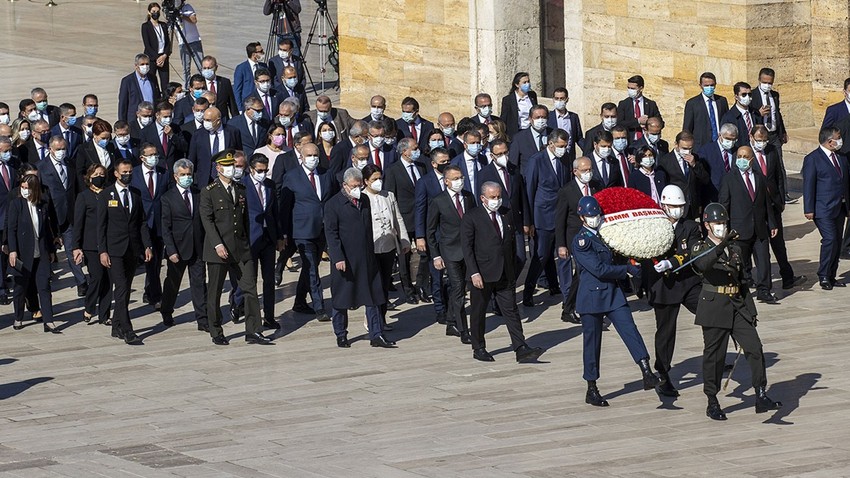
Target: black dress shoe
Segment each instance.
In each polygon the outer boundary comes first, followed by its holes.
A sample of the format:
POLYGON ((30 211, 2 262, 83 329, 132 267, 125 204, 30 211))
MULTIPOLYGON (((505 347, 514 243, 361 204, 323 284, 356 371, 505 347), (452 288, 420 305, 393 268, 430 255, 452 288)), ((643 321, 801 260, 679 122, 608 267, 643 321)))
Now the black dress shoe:
POLYGON ((844 281, 840 281, 835 278, 834 277, 831 281, 833 287, 846 287, 846 283, 844 281))
POLYGON ((603 397, 599 391, 596 385, 596 381, 588 381, 588 387, 585 402, 588 404, 599 407, 608 407, 609 403, 603 397))
POLYGON ((494 362, 495 360, 493 356, 484 348, 480 348, 478 349, 474 349, 473 354, 473 358, 480 361, 487 362, 494 362))
POLYGON ((388 287, 388 291, 391 292, 397 292, 397 290, 396 286, 392 283, 390 283, 388 287))
POLYGON ((387 339, 382 335, 380 335, 375 338, 370 340, 370 344, 372 347, 391 348, 396 348, 396 343, 387 339))
POLYGON ((757 300, 763 303, 770 304, 778 304, 778 299, 774 294, 767 292, 757 294, 757 300))
POLYGON ((175 325, 173 318, 169 317, 163 317, 163 325, 166 327, 171 327, 175 325))
POLYGON ((408 295, 405 302, 412 305, 415 305, 419 303, 419 299, 417 295, 415 293, 411 293, 413 294, 408 295))
POLYGON ((320 311, 316 316, 316 320, 319 322, 330 322, 332 318, 322 311, 320 311))
POLYGON ((113 329, 111 333, 111 336, 115 338, 118 338, 123 340, 125 337, 124 333, 120 330, 113 329))
POLYGON ((638 364, 642 374, 642 378, 644 390, 651 390, 655 388, 661 382, 658 376, 654 373, 652 371, 650 367, 648 358, 642 358, 638 364))
POLYGON ((461 333, 457 327, 457 326, 452 324, 448 324, 446 327, 446 335, 449 336, 461 337, 461 333))
POLYGON ((782 288, 785 290, 791 289, 794 287, 801 285, 806 282, 807 279, 805 275, 801 275, 799 276, 794 276, 791 280, 787 281, 783 281, 782 288))
POLYGON ((669 397, 678 397, 679 393, 677 389, 672 384, 668 375, 664 374, 660 376, 661 380, 661 383, 655 387, 657 393, 662 396, 669 397))
POLYGON ((86 296, 88 288, 87 284, 77 285, 77 296, 82 298, 86 296))
POLYGON ((569 311, 566 309, 562 309, 561 319, 562 321, 575 324, 580 324, 581 322, 580 318, 575 311, 569 311))
POLYGON ((261 333, 257 332, 258 333, 246 334, 245 339, 246 343, 254 344, 267 345, 272 344, 272 340, 269 338, 262 335, 261 333))
POLYGON ((824 279, 820 279, 819 283, 821 288, 828 291, 833 289, 833 287, 832 283, 828 280, 824 279))
POLYGON ((343 336, 341 337, 337 337, 337 346, 341 348, 350 348, 350 343, 348 340, 347 336, 343 336))
POLYGON ((207 324, 198 323, 197 326, 197 330, 200 331, 204 332, 209 333, 209 328, 207 324))
POLYGON ((460 339, 463 344, 471 344, 471 339, 470 335, 468 331, 465 330, 460 332, 460 339))
POLYGON ((131 345, 142 345, 143 343, 141 338, 134 333, 125 336, 124 340, 126 344, 131 345))
POLYGON ((237 306, 233 304, 231 304, 230 309, 230 314, 232 318, 233 323, 237 324, 242 322, 244 320, 239 320, 242 315, 242 308, 237 306))
POLYGON ((311 307, 306 304, 303 304, 297 303, 293 306, 292 310, 297 313, 304 314, 309 314, 311 315, 315 313, 315 312, 311 307))
POLYGON ((522 302, 522 305, 525 307, 533 307, 536 305, 535 304, 532 298, 524 298, 522 302))
POLYGON ((276 321, 266 320, 263 321, 263 326, 266 328, 277 330, 281 329, 281 325, 276 321))
POLYGON ((8 293, 3 292, 1 293, 0 294, 0 305, 7 305, 11 304, 11 300, 7 294, 8 293))
POLYGON ((771 410, 776 410, 782 407, 782 403, 771 399, 766 395, 766 391, 764 387, 756 387, 756 405, 755 409, 756 413, 764 413, 771 410))
POLYGON ((440 313, 436 314, 436 321, 437 323, 442 325, 446 325, 446 314, 444 313, 440 313))
POLYGON ((279 287, 282 283, 283 279, 282 273, 276 271, 274 275, 274 281, 275 285, 279 287))
POLYGON ((430 293, 423 288, 421 286, 419 289, 418 287, 418 292, 419 300, 424 303, 430 303, 432 302, 432 298, 430 293))
POLYGON ((707 408, 706 412, 706 416, 713 420, 719 421, 723 421, 727 420, 726 414, 722 410, 719 404, 716 400, 712 401, 710 398, 707 408))
POLYGON ((549 290, 548 291, 550 296, 554 296, 561 295, 561 293, 560 289, 554 288, 549 288, 549 290))
POLYGON ((229 341, 228 340, 224 335, 220 335, 212 338, 212 342, 216 345, 223 345, 221 346, 229 345, 229 341))
POLYGON ((517 348, 515 352, 516 356, 516 361, 519 363, 524 363, 533 362, 537 360, 544 351, 542 348, 536 347, 532 348, 525 344, 517 348))

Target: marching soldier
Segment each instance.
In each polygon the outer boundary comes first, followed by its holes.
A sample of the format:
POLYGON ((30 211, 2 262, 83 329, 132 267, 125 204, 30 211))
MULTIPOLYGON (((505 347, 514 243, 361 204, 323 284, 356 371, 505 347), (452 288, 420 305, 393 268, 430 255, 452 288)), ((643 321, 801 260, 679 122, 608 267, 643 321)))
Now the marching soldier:
POLYGON ((702 288, 696 314, 696 324, 702 326, 704 342, 703 364, 704 392, 708 398, 707 416, 714 420, 726 420, 726 415, 722 410, 716 397, 720 388, 728 343, 730 337, 741 347, 751 369, 752 383, 756 393, 756 413, 762 413, 780 408, 783 404, 771 400, 766 394, 766 373, 761 341, 756 330, 757 313, 753 299, 748 288, 744 284, 744 259, 740 247, 732 241, 738 234, 728 230, 727 223, 729 219, 726 209, 720 203, 711 203, 705 207, 702 221, 707 231, 707 241, 700 241, 693 247, 694 267, 703 278, 702 288))
POLYGON ((574 258, 580 271, 580 277, 576 307, 576 312, 580 314, 583 332, 583 344, 584 378, 588 383, 586 403, 596 406, 608 407, 608 403, 601 395, 596 384, 599 374, 603 321, 606 316, 614 325, 642 373, 644 390, 651 390, 661 382, 651 370, 649 363, 649 355, 643 340, 634 322, 632 314, 618 281, 627 279, 629 274, 640 277, 640 267, 633 265, 614 265, 612 252, 598 236, 597 230, 604 220, 598 201, 593 196, 585 196, 579 200, 577 211, 583 222, 582 228, 573 240, 572 249, 574 258))
POLYGON ((674 241, 668 253, 660 258, 653 266, 645 269, 649 275, 649 303, 654 309, 656 322, 655 345, 656 360, 654 365, 662 382, 655 389, 662 396, 675 397, 679 395, 669 376, 675 344, 678 313, 682 304, 692 313, 696 313, 701 281, 690 266, 675 274, 670 271, 689 261, 692 247, 702 239, 699 226, 695 221, 683 217, 687 207, 687 201, 681 188, 675 185, 667 185, 661 193, 661 206, 674 228, 674 241))

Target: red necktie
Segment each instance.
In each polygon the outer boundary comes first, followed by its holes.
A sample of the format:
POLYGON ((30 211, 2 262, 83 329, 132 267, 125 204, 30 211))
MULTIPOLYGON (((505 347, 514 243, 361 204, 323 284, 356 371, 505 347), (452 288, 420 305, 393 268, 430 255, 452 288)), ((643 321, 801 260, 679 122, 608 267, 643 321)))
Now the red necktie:
POLYGON ((501 228, 498 223, 496 216, 496 212, 495 211, 491 211, 491 219, 494 226, 500 238, 502 237, 502 232, 501 228))
POLYGON ((287 128, 286 127, 287 133, 286 142, 288 147, 292 148, 293 146, 292 142, 293 142, 292 128, 291 126, 287 128))
POLYGON ((622 169, 623 170, 624 178, 625 183, 628 184, 630 174, 628 164, 626 160, 624 155, 621 153, 619 153, 620 160, 622 169))
POLYGON ((166 156, 168 155, 168 139, 166 134, 163 130, 162 137, 162 143, 163 155, 166 156))
MULTIPOLYGON (((641 117, 642 113, 639 99, 635 99, 635 104, 634 108, 635 112, 635 117, 636 119, 641 117)), ((643 136, 642 129, 638 129, 635 134, 636 139, 640 140, 643 136)))
POLYGON ((417 136, 415 124, 410 123, 410 130, 412 139, 414 139, 414 141, 418 141, 417 136))
POLYGON ((723 152, 724 164, 725 172, 729 172, 730 170, 730 161, 728 156, 728 152, 724 149, 723 152))
POLYGON ((752 122, 750 117, 749 112, 744 112, 744 115, 748 133, 751 132, 752 128, 752 122))
POLYGON ((154 196, 154 188, 153 175, 154 171, 149 171, 149 175, 148 182, 147 186, 148 186, 149 193, 152 199, 154 196))
POLYGON ((213 92, 211 93, 216 94, 216 90, 215 81, 210 81, 210 92, 213 92))
POLYGON ((313 189, 315 193, 318 193, 315 180, 314 173, 310 172, 312 173, 309 173, 309 179, 311 183, 313 189))
POLYGON ((590 196, 590 194, 589 189, 587 184, 585 184, 583 185, 584 191, 584 196, 590 196))
POLYGON ((381 165, 379 149, 375 149, 374 162, 375 165, 379 167, 381 167, 381 165))
POLYGON ((1 164, 3 165, 0 165, 0 173, 2 173, 2 177, 4 181, 7 190, 11 190, 10 183, 9 173, 8 172, 7 167, 5 164, 1 164))
POLYGON ((831 153, 830 157, 833 164, 833 165, 838 173, 840 179, 843 175, 842 172, 836 157, 834 153, 831 153))
POLYGON ((757 152, 757 155, 759 160, 759 164, 763 173, 766 178, 767 176, 767 167, 762 152, 757 152))
POLYGON ((444 136, 444 140, 446 148, 449 148, 451 139, 448 136, 444 136))
POLYGON ((745 173, 745 179, 749 195, 751 199, 751 201, 755 201, 755 193, 753 185, 750 179, 750 173, 749 171, 745 173))
POLYGON ((463 218, 464 213, 462 205, 460 201, 460 194, 456 192, 455 197, 455 205, 460 218, 463 218))

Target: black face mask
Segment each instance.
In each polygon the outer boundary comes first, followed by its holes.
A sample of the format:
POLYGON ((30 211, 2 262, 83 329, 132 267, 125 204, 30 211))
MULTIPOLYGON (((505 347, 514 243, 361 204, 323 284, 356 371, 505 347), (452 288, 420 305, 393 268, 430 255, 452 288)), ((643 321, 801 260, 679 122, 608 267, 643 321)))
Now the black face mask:
POLYGON ((50 132, 40 133, 40 142, 44 144, 46 144, 49 142, 51 135, 51 133, 50 132))
POLYGON ((102 189, 105 184, 105 180, 106 178, 102 176, 98 177, 92 177, 91 180, 91 184, 97 188, 102 189))
POLYGON ((123 185, 128 186, 129 186, 130 183, 132 179, 132 171, 131 173, 127 173, 123 174, 120 175, 120 180, 123 185))
POLYGON ((441 164, 438 164, 436 168, 439 173, 443 174, 445 170, 449 165, 451 163, 445 163, 441 164))
POLYGON ((151 13, 151 18, 155 20, 159 20, 160 16, 160 12, 158 11, 151 13))

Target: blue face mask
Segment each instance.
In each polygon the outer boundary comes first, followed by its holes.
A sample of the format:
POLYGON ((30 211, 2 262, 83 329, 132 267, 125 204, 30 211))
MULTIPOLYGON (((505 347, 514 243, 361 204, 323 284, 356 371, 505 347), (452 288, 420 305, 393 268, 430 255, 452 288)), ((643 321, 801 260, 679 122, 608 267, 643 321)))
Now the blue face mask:
POLYGON ((2 153, 0 153, 0 160, 3 160, 1 161, 6 162, 10 160, 11 158, 11 151, 6 151, 2 153))
POLYGON ((200 98, 202 96, 203 92, 203 90, 193 90, 193 97, 196 99, 200 98))
POLYGON ((443 141, 437 140, 433 140, 429 141, 429 146, 431 150, 444 146, 444 145, 443 141))
POLYGON ((475 156, 480 152, 481 146, 480 144, 471 144, 467 145, 467 150, 470 155, 475 156))
POLYGON ((92 116, 97 114, 98 110, 98 108, 96 107, 87 106, 85 109, 85 111, 86 115, 90 115, 92 116))
POLYGON ((520 89, 523 93, 527 93, 531 90, 531 86, 530 82, 528 83, 527 83, 520 85, 520 89))
POLYGON ((745 158, 736 158, 736 165, 738 169, 744 172, 748 171, 750 169, 751 165, 751 164, 749 160, 745 158))
POLYGON ((107 146, 108 142, 109 141, 105 139, 101 139, 97 141, 98 146, 105 149, 107 146))
POLYGON ((297 78, 289 78, 285 80, 285 83, 288 88, 293 89, 296 87, 297 83, 297 78))
POLYGON ((417 161, 420 158, 421 154, 420 150, 416 149, 416 150, 411 151, 410 155, 410 159, 413 161, 417 161))
POLYGON ((73 126, 76 124, 77 120, 77 118, 75 117, 71 117, 66 120, 66 121, 69 126, 73 126))
POLYGON ((706 86, 702 88, 704 96, 710 97, 714 95, 715 90, 715 86, 706 86))
POLYGON ((185 189, 190 187, 193 183, 193 177, 191 176, 180 176, 178 179, 178 185, 181 187, 185 189))

